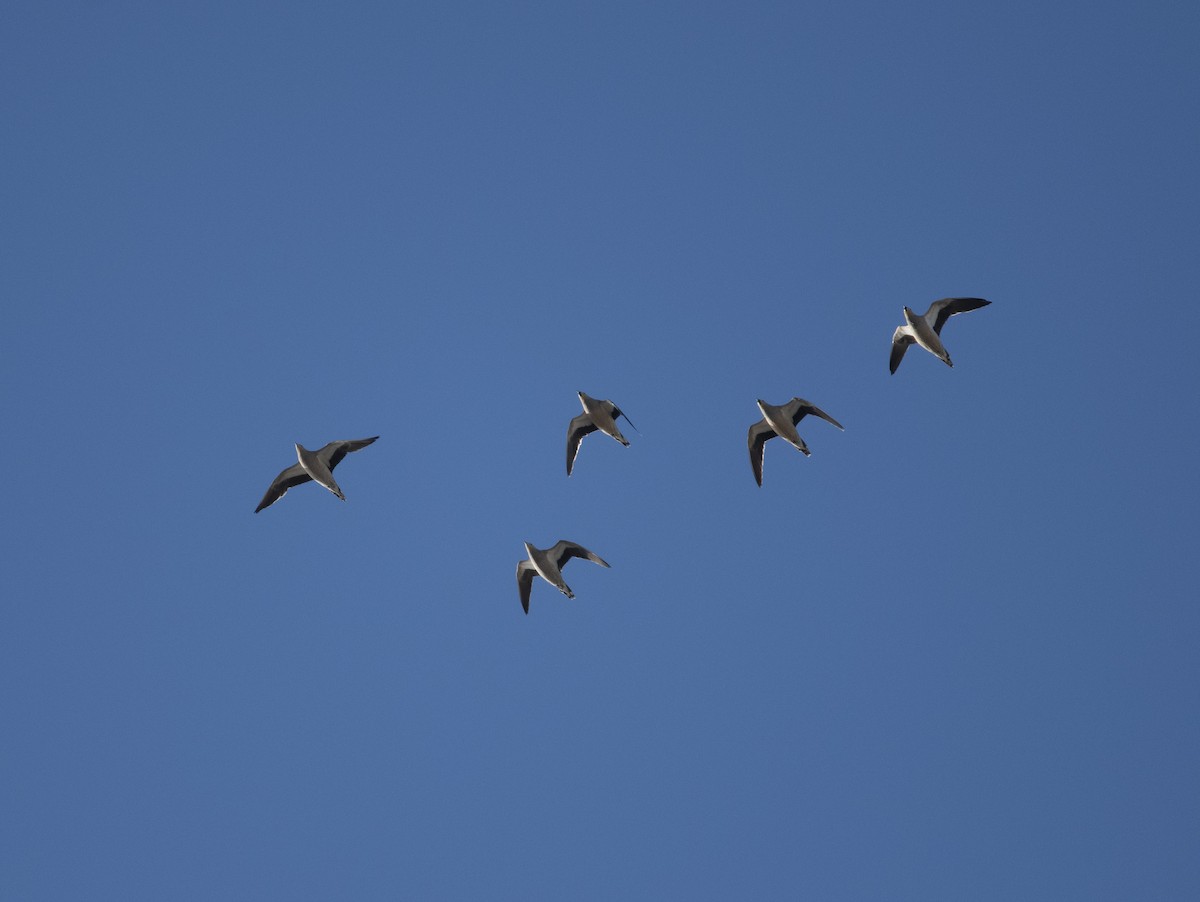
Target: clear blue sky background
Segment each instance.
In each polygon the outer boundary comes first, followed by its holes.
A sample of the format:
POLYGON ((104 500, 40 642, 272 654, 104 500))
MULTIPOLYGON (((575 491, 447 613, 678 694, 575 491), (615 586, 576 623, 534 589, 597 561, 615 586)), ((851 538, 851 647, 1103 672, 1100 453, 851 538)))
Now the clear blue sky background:
POLYGON ((1200 680, 1196 509, 1200 40, 1195 3, 6 3, 1 31, 0 370, 8 480, 0 523, 0 899, 644 899, 1194 900, 1200 896, 1200 680), (381 434, 337 470, 347 504, 309 484, 257 516, 253 508, 294 447, 381 434), (886 359, 902 311, 953 294, 993 300, 945 327, 954 370, 916 349, 892 377, 886 359), (758 396, 779 404, 799 394, 846 425, 802 422, 812 458, 773 441, 757 488, 744 444, 758 396), (540 581, 523 616, 513 575, 525 540, 544 547, 562 537, 583 543, 613 565, 570 564, 571 602, 540 581), (616 401, 641 429, 628 448, 590 436, 568 481, 562 457, 578 390, 616 401))

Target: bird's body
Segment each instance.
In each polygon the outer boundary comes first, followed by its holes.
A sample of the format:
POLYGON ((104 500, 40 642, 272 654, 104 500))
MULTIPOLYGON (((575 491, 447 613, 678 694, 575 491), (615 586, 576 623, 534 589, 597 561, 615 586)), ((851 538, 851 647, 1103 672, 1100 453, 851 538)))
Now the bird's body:
POLYGON ((529 602, 534 574, 540 576, 569 598, 575 598, 574 594, 563 578, 561 569, 573 557, 582 557, 607 568, 611 566, 598 556, 577 544, 566 540, 561 540, 549 549, 538 549, 527 542, 523 544, 529 559, 520 561, 517 566, 516 575, 522 606, 527 615, 529 608, 529 602))
POLYGON ((582 392, 578 393, 584 412, 570 420, 567 439, 567 475, 571 475, 575 458, 583 437, 598 430, 620 442, 623 446, 628 446, 630 442, 621 434, 616 419, 625 414, 609 400, 595 399, 582 392))
POLYGON ((906 322, 894 331, 889 363, 890 373, 895 373, 909 345, 916 343, 952 368, 953 363, 940 338, 941 329, 950 316, 990 305, 990 301, 980 298, 961 297, 957 298, 943 298, 932 303, 925 315, 919 317, 906 305, 903 309, 906 322))
POLYGON ((347 453, 359 450, 374 442, 378 436, 365 439, 334 441, 315 451, 310 451, 298 443, 295 444, 298 462, 282 471, 271 484, 255 511, 256 513, 268 507, 284 495, 290 488, 313 480, 345 502, 345 496, 333 476, 333 470, 347 453))
POLYGON ((751 463, 757 484, 762 486, 762 472, 765 443, 776 436, 783 438, 806 456, 811 456, 807 446, 794 427, 802 418, 809 414, 820 417, 843 431, 843 426, 825 412, 803 399, 797 397, 783 405, 775 406, 760 399, 756 402, 764 418, 751 426, 748 433, 748 445, 751 463))

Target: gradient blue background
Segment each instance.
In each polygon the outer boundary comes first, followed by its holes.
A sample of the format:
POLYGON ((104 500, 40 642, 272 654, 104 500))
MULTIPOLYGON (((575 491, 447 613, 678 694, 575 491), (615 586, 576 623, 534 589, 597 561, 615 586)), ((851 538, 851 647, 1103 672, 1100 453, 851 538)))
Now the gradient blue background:
POLYGON ((1195 3, 6 3, 0 33, 3 134, 0 150, 0 372, 7 489, 0 519, 0 899, 650 899, 1191 900, 1200 897, 1200 692, 1196 454, 1199 31, 1195 3), (801 423, 813 457, 770 443, 763 489, 754 485, 744 440, 759 396, 779 404, 799 394, 846 424, 801 423), (347 503, 310 484, 257 516, 252 509, 294 448, 381 434, 337 470, 347 503), (953 371, 917 348, 890 377, 887 350, 902 311, 953 294, 994 301, 945 327, 953 371), (526 618, 513 579, 524 540, 545 547, 562 537, 583 543, 613 565, 570 564, 571 602, 539 580, 526 618), (579 390, 617 402, 641 429, 628 448, 590 436, 568 481, 562 451, 579 390))

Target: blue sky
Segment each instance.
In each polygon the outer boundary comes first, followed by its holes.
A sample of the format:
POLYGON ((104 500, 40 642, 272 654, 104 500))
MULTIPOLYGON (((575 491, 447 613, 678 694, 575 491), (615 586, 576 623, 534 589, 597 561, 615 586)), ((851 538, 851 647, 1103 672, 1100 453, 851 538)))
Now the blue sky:
POLYGON ((1193 4, 1018 3, 658 4, 14 4, 0 33, 3 139, 0 143, 0 378, 11 475, 0 528, 0 897, 8 899, 1194 899, 1200 891, 1200 684, 1194 408, 1198 213, 1197 22, 1193 4), (337 469, 347 503, 310 484, 254 515, 251 511, 294 447, 379 434, 337 469), (762 489, 755 486, 744 441, 760 397, 778 404, 799 394, 845 424, 801 423, 812 457, 769 443, 762 489), (902 312, 953 294, 994 302, 945 326, 953 370, 916 348, 890 377, 888 343, 902 312), (570 564, 571 601, 540 580, 523 616, 513 575, 526 540, 544 548, 563 537, 585 544, 613 565, 570 564), (639 427, 628 447, 591 435, 567 479, 563 449, 578 390, 617 402, 639 427))

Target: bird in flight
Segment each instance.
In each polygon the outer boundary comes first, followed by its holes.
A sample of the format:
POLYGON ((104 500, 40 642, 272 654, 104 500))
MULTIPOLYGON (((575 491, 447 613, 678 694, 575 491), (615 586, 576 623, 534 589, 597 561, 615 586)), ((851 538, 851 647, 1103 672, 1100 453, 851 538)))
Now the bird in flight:
POLYGON ((309 481, 315 481, 345 502, 345 497, 333 476, 332 471, 348 453, 359 450, 375 442, 378 436, 365 439, 334 441, 314 452, 295 443, 298 462, 283 470, 273 481, 257 507, 255 513, 265 509, 282 497, 291 488, 309 481))
POLYGON ((897 327, 893 335, 889 365, 890 372, 894 374, 910 344, 916 343, 940 359, 949 366, 954 367, 951 359, 940 339, 941 330, 950 316, 981 308, 990 304, 988 300, 970 297, 942 298, 933 302, 924 316, 917 316, 907 305, 903 308, 906 324, 897 327))
POLYGON ((570 420, 567 439, 567 476, 571 475, 575 458, 583 437, 599 429, 625 446, 630 444, 621 433, 616 422, 617 417, 624 416, 631 426, 633 425, 627 416, 609 400, 601 400, 593 398, 582 392, 577 392, 585 412, 570 420))
POLYGON ((526 542, 524 546, 529 558, 518 562, 516 576, 523 610, 528 614, 531 589, 534 576, 538 575, 554 586, 569 598, 575 598, 574 594, 563 578, 561 568, 573 557, 583 558, 607 568, 609 564, 597 555, 576 543, 562 539, 550 548, 541 550, 526 542))
POLYGON ((757 403, 764 418, 751 426, 748 433, 748 444, 751 464, 757 484, 762 486, 762 472, 765 443, 776 436, 783 438, 806 456, 810 456, 810 451, 794 427, 808 414, 822 418, 844 432, 844 427, 821 409, 801 398, 793 398, 784 405, 776 406, 759 399, 757 403))

